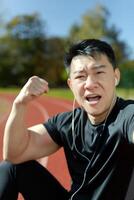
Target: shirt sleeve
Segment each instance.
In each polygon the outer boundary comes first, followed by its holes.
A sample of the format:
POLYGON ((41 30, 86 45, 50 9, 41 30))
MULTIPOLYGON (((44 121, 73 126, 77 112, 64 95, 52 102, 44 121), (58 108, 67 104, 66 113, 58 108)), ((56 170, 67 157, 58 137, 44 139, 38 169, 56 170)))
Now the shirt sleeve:
POLYGON ((57 115, 49 119, 48 120, 48 121, 43 124, 47 130, 49 134, 54 141, 55 142, 60 146, 62 146, 62 142, 61 135, 59 129, 61 127, 57 126, 59 125, 59 116, 57 115))
POLYGON ((127 126, 126 129, 129 141, 129 142, 134 144, 134 115, 132 116, 131 116, 127 122, 127 126))
POLYGON ((124 114, 125 118, 125 123, 126 121, 125 126, 125 131, 127 135, 129 142, 129 143, 134 144, 134 104, 130 104, 132 105, 129 105, 127 110, 126 110, 124 114))

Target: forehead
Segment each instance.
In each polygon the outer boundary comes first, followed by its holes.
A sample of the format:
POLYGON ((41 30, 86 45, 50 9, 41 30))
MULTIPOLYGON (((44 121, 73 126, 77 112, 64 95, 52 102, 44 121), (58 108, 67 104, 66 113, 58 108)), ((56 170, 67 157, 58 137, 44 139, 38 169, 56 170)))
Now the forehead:
POLYGON ((100 68, 101 67, 109 66, 110 65, 112 66, 107 57, 108 56, 106 56, 102 54, 101 54, 99 55, 98 55, 94 58, 90 56, 86 55, 80 55, 76 56, 72 59, 71 66, 71 71, 75 71, 77 70, 79 71, 89 69, 87 70, 92 69, 96 69, 96 70, 100 68))

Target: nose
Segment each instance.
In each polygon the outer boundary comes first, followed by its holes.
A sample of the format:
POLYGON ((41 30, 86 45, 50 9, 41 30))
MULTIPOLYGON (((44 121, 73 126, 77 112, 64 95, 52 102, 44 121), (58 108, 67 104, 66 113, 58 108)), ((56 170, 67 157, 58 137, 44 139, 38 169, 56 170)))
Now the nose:
POLYGON ((98 87, 97 81, 96 78, 88 76, 85 82, 84 88, 86 89, 90 89, 91 90, 98 87))

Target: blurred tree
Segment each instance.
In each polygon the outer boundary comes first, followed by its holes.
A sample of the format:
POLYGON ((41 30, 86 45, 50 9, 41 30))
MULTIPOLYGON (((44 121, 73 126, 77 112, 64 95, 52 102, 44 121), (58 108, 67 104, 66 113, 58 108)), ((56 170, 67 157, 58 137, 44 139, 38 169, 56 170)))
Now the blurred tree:
POLYGON ((23 85, 30 76, 35 75, 48 79, 51 85, 57 85, 64 84, 65 80, 63 63, 64 45, 64 39, 60 38, 46 38, 44 31, 44 25, 42 21, 37 14, 32 14, 34 15, 29 15, 17 16, 14 18, 7 24, 6 29, 7 31, 5 36, 0 38, 0 58, 1 56, 0 65, 0 84, 5 86, 6 85, 23 85))
POLYGON ((36 14, 32 14, 34 15, 28 15, 18 16, 14 18, 7 24, 6 29, 6 33, 0 40, 0 49, 1 47, 0 55, 1 59, 2 57, 0 68, 1 73, 0 76, 0 80, 1 84, 5 82, 3 79, 6 73, 6 77, 9 76, 7 80, 7 84, 18 85, 24 84, 27 78, 28 78, 33 75, 35 75, 35 71, 39 73, 43 70, 40 68, 45 66, 40 66, 40 63, 44 63, 45 41, 44 26, 42 21, 38 15, 36 14), (7 69, 8 67, 8 71, 6 71, 7 69), (35 69, 39 68, 39 70, 35 69))
POLYGON ((55 37, 48 38, 46 35, 45 30, 46 27, 44 22, 37 13, 30 15, 20 15, 13 18, 10 22, 6 24, 6 30, 5 34, 0 37, 0 86, 12 86, 14 85, 19 86, 23 85, 30 76, 34 75, 38 75, 43 78, 47 79, 52 86, 64 86, 67 76, 64 69, 63 58, 65 50, 69 44, 78 40, 89 38, 94 38, 103 39, 109 42, 113 47, 116 53, 117 60, 121 65, 121 69, 124 75, 128 74, 129 80, 129 85, 128 83, 128 79, 126 75, 120 85, 123 86, 133 87, 132 73, 133 75, 133 66, 134 62, 128 61, 129 56, 129 49, 124 41, 119 39, 120 31, 113 25, 110 26, 108 22, 110 14, 108 10, 102 5, 99 5, 94 8, 85 13, 85 14, 82 18, 81 24, 77 25, 73 25, 67 38, 63 38, 55 37))
POLYGON ((124 88, 134 88, 134 60, 126 60, 120 67, 121 73, 121 77, 120 86, 124 88))
POLYGON ((7 25, 7 30, 10 36, 11 36, 16 39, 27 39, 42 38, 44 35, 44 31, 43 29, 44 25, 43 21, 42 21, 37 13, 35 13, 31 15, 23 15, 17 16, 10 21, 7 25))
POLYGON ((83 39, 88 38, 103 38, 105 34, 106 28, 106 24, 108 16, 109 18, 109 13, 106 8, 100 5, 97 5, 96 7, 88 11, 83 15, 81 21, 82 19, 81 24, 77 25, 76 23, 75 25, 71 27, 70 32, 70 39, 72 42, 83 39))
POLYGON ((119 63, 124 61, 124 60, 128 58, 129 53, 130 53, 129 48, 125 42, 120 40, 119 38, 120 34, 120 31, 113 25, 109 26, 109 20, 110 14, 107 8, 102 5, 98 4, 92 9, 87 12, 83 15, 81 23, 78 25, 76 24, 71 27, 69 37, 68 39, 71 43, 82 39, 89 38, 103 39, 110 43, 113 47, 116 53, 117 60, 119 63))
POLYGON ((65 51, 65 40, 62 38, 54 37, 52 38, 48 38, 46 41, 46 46, 45 59, 45 63, 47 70, 47 74, 46 78, 51 81, 49 82, 54 86, 64 86, 65 84, 66 78, 65 74, 65 70, 63 60, 64 55, 65 51))

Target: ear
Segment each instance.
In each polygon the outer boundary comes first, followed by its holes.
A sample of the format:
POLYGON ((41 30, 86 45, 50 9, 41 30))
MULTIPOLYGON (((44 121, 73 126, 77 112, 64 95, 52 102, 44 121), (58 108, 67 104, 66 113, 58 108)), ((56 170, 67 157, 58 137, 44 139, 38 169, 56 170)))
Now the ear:
POLYGON ((74 102, 75 100, 75 95, 73 89, 72 82, 70 78, 68 78, 67 81, 68 86, 70 89, 74 97, 74 102))
POLYGON ((118 84, 118 81, 116 77, 115 79, 115 86, 119 85, 118 84))
POLYGON ((67 83, 70 89, 72 90, 72 86, 71 79, 69 77, 67 80, 67 83))
POLYGON ((116 68, 114 72, 115 74, 115 85, 116 87, 119 83, 120 79, 120 72, 119 68, 116 68))

